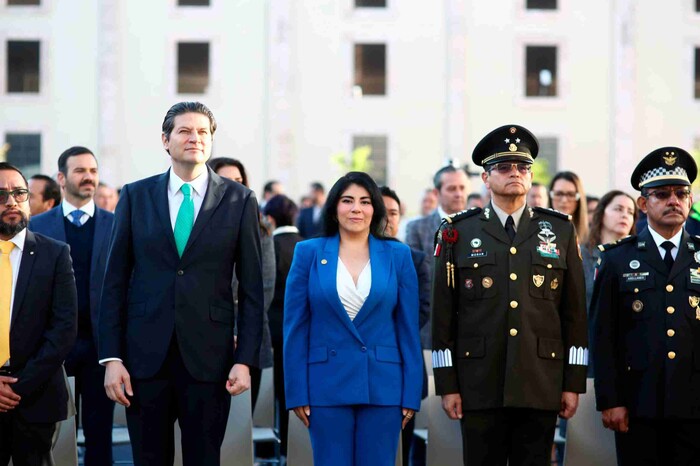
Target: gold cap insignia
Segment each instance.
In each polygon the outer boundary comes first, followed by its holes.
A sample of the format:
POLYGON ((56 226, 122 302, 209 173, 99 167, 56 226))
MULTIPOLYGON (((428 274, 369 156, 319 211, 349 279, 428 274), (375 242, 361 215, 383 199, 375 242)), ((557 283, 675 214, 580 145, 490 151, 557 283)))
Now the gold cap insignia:
POLYGON ((516 144, 511 143, 509 146, 509 151, 513 152, 517 151, 517 147, 516 144))
POLYGON ((672 152, 665 152, 665 156, 662 157, 667 165, 672 166, 676 163, 677 157, 676 155, 675 157, 675 152, 671 151, 672 152))

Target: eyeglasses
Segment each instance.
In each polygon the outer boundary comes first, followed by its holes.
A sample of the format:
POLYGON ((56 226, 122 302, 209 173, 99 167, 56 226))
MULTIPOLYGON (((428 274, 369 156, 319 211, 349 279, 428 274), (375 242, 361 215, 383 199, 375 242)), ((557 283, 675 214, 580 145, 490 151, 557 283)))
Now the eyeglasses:
POLYGON ((672 190, 657 190, 652 192, 648 192, 644 197, 648 198, 648 197, 652 196, 661 201, 665 201, 669 199, 673 193, 679 201, 683 201, 687 199, 691 194, 690 190, 686 189, 680 189, 672 190))
POLYGON ((489 172, 496 170, 500 174, 508 174, 515 168, 518 172, 522 174, 528 174, 531 170, 531 164, 523 163, 498 163, 490 166, 489 172))
POLYGON ((29 190, 25 189, 16 189, 12 191, 0 190, 0 204, 4 204, 8 201, 10 194, 14 198, 17 203, 21 203, 27 201, 29 197, 29 190))
POLYGON ((565 198, 569 200, 573 200, 577 201, 580 200, 580 194, 577 192, 552 191, 551 191, 550 192, 550 197, 555 198, 565 198))

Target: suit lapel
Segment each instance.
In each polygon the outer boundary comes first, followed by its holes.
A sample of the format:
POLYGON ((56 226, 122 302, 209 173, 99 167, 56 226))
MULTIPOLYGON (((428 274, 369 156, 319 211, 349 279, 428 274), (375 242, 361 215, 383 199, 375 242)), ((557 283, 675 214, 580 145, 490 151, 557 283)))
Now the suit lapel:
POLYGON ((339 244, 339 236, 337 236, 327 238, 322 252, 316 259, 318 262, 317 267, 320 285, 328 302, 330 303, 333 310, 346 328, 360 341, 363 341, 356 327, 350 319, 338 296, 337 289, 337 275, 339 244))
POLYGON ((197 216, 190 235, 183 253, 184 257, 203 229, 208 223, 213 213, 220 203, 226 188, 224 181, 210 169, 207 167, 209 174, 207 189, 201 208, 197 216))
POLYGON ((388 248, 383 240, 379 240, 370 235, 369 240, 370 258, 370 262, 372 277, 370 293, 353 321, 354 327, 359 327, 376 305, 380 302, 384 295, 387 287, 387 281, 392 265, 391 259, 388 248))
POLYGON ((526 206, 521 216, 513 243, 514 246, 518 246, 524 242, 537 232, 539 227, 537 220, 539 217, 537 213, 530 207, 526 206))
POLYGON ((49 230, 47 236, 62 242, 67 242, 66 238, 65 229, 65 220, 63 215, 63 211, 62 204, 59 205, 47 213, 45 214, 51 216, 53 221, 48 223, 49 230))
POLYGON ((17 281, 15 292, 13 308, 10 326, 11 329, 19 313, 30 278, 34 264, 36 247, 36 240, 35 236, 31 231, 27 231, 17 281))
POLYGON ((690 254, 689 244, 694 245, 687 232, 683 230, 681 241, 679 245, 679 250, 673 266, 668 278, 669 282, 673 280, 678 274, 688 269, 694 258, 694 254, 690 254))
POLYGON ((161 223, 162 228, 165 230, 165 236, 170 244, 173 252, 177 255, 177 249, 174 237, 173 230, 170 218, 168 195, 168 185, 170 169, 157 179, 150 189, 151 198, 154 208, 161 223))
POLYGON ((506 232, 497 215, 490 204, 480 213, 480 219, 484 222, 483 227, 484 231, 496 239, 506 244, 512 244, 506 232))
POLYGON ((645 262, 655 269, 662 277, 668 277, 668 271, 666 265, 661 257, 656 244, 647 227, 639 235, 637 244, 637 248, 641 253, 645 262))

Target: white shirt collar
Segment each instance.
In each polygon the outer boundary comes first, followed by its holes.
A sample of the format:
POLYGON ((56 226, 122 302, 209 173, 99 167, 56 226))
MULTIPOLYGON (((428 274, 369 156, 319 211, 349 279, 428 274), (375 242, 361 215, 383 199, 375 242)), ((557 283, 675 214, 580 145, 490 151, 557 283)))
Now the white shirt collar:
POLYGON ((9 241, 15 244, 15 247, 21 251, 23 251, 25 243, 27 230, 26 227, 19 232, 12 238, 9 241))
POLYGON ((438 205, 437 209, 436 209, 441 219, 444 219, 450 216, 450 214, 448 214, 442 209, 440 205, 438 205))
POLYGON ((659 234, 649 225, 648 228, 651 235, 653 239, 657 246, 657 247, 661 248, 661 244, 666 241, 671 241, 674 245, 675 248, 679 248, 682 236, 683 231, 682 227, 678 233, 668 240, 659 234))
POLYGON ((88 203, 83 206, 79 208, 70 204, 67 200, 63 199, 62 204, 63 216, 66 217, 71 213, 76 210, 81 210, 85 214, 86 214, 90 217, 94 217, 95 213, 95 205, 94 200, 91 199, 88 203))
MULTIPOLYGON (((498 217, 502 225, 505 227, 505 224, 509 215, 499 207, 492 201, 491 206, 498 217)), ((513 217, 515 229, 517 231, 520 220, 526 206, 524 202, 522 206, 510 215, 513 217)))
MULTIPOLYGON (((193 189, 198 196, 203 197, 207 187, 209 176, 208 169, 205 169, 198 177, 191 181, 187 182, 193 189)), ((177 193, 185 182, 181 178, 177 176, 171 168, 169 175, 169 186, 168 188, 171 194, 177 193)))
POLYGON ((297 227, 289 225, 275 228, 272 234, 273 237, 279 234, 290 233, 299 233, 299 231, 297 227))

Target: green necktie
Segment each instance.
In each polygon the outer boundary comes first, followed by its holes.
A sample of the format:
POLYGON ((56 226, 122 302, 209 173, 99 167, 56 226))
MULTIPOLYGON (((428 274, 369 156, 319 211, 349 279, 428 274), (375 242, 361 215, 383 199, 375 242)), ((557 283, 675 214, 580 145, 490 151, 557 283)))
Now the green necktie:
POLYGON ((179 256, 182 257, 186 245, 192 229, 194 221, 194 205, 192 197, 192 186, 186 183, 180 187, 184 197, 177 216, 174 229, 174 236, 179 256))

